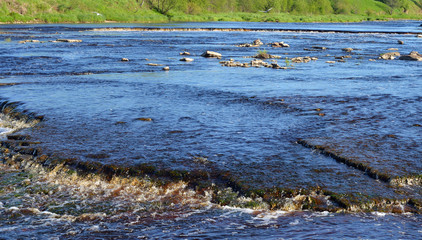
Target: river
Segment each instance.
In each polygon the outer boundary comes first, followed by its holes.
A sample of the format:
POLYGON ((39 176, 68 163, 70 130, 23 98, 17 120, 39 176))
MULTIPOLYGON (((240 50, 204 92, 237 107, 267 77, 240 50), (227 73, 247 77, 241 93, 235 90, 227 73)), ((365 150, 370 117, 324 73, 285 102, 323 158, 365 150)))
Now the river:
MULTIPOLYGON (((20 148, 36 150, 35 159, 72 159, 72 167, 85 166, 93 175, 83 176, 47 168, 54 160, 45 161, 46 169, 34 164, 22 172, 7 164, 1 166, 0 217, 0 239, 32 238, 39 239, 153 239, 157 238, 210 239, 216 238, 267 239, 392 239, 417 239, 422 237, 421 226, 422 114, 422 69, 419 61, 389 60, 378 59, 383 53, 420 51, 422 29, 418 21, 394 21, 388 22, 336 23, 245 23, 79 24, 0 25, 0 100, 3 110, 11 104, 16 112, 43 120, 33 125, 4 110, 0 117, 0 137, 11 150, 10 142, 16 140, 20 148), (279 56, 262 61, 281 67, 225 67, 222 61, 250 63, 259 52, 279 56), (134 174, 121 174, 105 179, 94 173, 104 165, 127 169, 134 174), (222 53, 221 59, 202 57, 205 50, 222 53), (12 130, 16 136, 24 134, 28 139, 5 138, 5 132, 12 130), (265 44, 244 48, 238 45, 252 42, 258 38, 265 44), (276 48, 269 44, 282 41, 291 47, 276 48), (303 63, 294 57, 311 57, 303 63), (193 58, 191 62, 180 61, 183 57, 193 58), (59 39, 82 40, 72 42, 59 39)), ((4 152, 4 164, 11 157, 4 152)))

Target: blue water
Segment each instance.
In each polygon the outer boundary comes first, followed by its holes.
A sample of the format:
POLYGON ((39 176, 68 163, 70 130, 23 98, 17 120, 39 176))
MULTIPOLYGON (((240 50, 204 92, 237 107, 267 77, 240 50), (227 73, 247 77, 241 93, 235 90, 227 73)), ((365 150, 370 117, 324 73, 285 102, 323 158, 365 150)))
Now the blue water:
MULTIPOLYGON (((0 99, 24 103, 20 108, 44 115, 44 121, 30 132, 34 140, 39 140, 45 153, 88 161, 127 166, 150 164, 160 169, 226 171, 232 178, 256 189, 276 187, 297 189, 318 187, 341 194, 354 193, 389 199, 420 198, 421 191, 418 186, 397 188, 371 178, 363 172, 296 144, 297 139, 315 139, 376 170, 397 177, 420 175, 422 167, 421 99, 421 63, 396 60, 378 60, 379 54, 397 50, 402 54, 419 51, 422 39, 417 36, 422 30, 416 21, 332 24, 326 23, 203 23, 69 25, 0 25, 0 39, 11 39, 0 43, 0 83, 20 83, 0 88, 0 99), (244 32, 200 31, 90 31, 94 28, 120 28, 152 27, 173 28, 227 28, 349 31, 354 33, 283 32, 261 31, 244 32), (248 63, 252 56, 263 50, 282 57, 276 60, 280 66, 293 66, 286 70, 263 68, 223 68, 218 61, 231 59, 248 63), (291 48, 273 48, 267 45, 256 48, 240 48, 235 45, 252 42, 255 38, 267 43, 285 41, 291 48), (291 63, 288 58, 310 56, 319 58, 308 63, 291 63), (222 60, 200 57, 207 49, 223 54, 222 60), (182 51, 189 51, 194 61, 189 63, 179 61, 182 51), (52 43, 58 38, 81 39, 83 43, 52 43), (326 51, 306 51, 313 46, 326 46, 326 51), (346 62, 326 63, 347 54, 346 62), (18 43, 26 39, 37 39, 45 43, 18 43), (355 49, 351 54, 341 50, 347 47, 355 49), (92 154, 102 154, 102 159, 92 158, 92 154), (163 66, 169 66, 171 71, 162 71, 163 66), (207 159, 205 165, 196 159, 207 159), (120 58, 128 58, 130 62, 122 62, 120 58), (148 66, 150 62, 162 66, 148 66), (141 122, 139 118, 152 118, 141 122)), ((402 238, 413 239, 420 238, 420 216, 416 214, 322 214, 301 211, 276 215, 267 221, 268 214, 261 218, 248 210, 236 211, 212 207, 183 218, 150 221, 129 225, 124 221, 98 227, 115 229, 104 233, 119 236, 147 236, 153 238, 303 238, 402 238), (119 230, 122 226, 132 229, 132 234, 119 230)), ((0 230, 12 238, 25 235, 11 232, 21 228, 19 222, 9 230, 0 222, 0 230)), ((81 240, 100 233, 80 230, 81 240)), ((86 229, 88 223, 69 223, 72 228, 86 229)), ((49 236, 61 236, 70 229, 64 226, 61 233, 45 232, 49 236)), ((46 227, 39 227, 27 236, 42 234, 46 227)), ((35 219, 20 223, 33 226, 35 219)))

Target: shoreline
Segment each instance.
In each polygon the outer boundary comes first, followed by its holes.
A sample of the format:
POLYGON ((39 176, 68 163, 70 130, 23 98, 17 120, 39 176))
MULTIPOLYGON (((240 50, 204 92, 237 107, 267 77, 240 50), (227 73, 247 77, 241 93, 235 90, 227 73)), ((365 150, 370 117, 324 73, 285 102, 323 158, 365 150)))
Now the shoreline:
MULTIPOLYGON (((144 15, 144 19, 136 20, 128 20, 105 19, 90 21, 75 21, 39 19, 35 18, 25 21, 20 20, 10 21, 0 21, 0 25, 17 24, 106 24, 110 23, 123 24, 156 24, 163 23, 212 22, 258 22, 262 23, 266 22, 283 23, 347 23, 370 22, 406 21, 422 21, 422 14, 416 15, 370 15, 348 14, 309 15, 305 15, 283 14, 284 13, 274 14, 248 13, 241 12, 236 12, 231 14, 227 13, 194 15, 183 14, 171 16, 158 15, 161 18, 153 18, 157 15, 144 15)), ((63 15, 62 18, 66 20, 67 15, 63 15)))

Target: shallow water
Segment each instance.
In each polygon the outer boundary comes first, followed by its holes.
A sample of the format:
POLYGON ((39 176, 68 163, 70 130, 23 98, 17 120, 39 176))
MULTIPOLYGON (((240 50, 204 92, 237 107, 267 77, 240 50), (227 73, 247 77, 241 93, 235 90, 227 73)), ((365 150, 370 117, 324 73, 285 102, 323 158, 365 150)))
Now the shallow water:
MULTIPOLYGON (((1 25, 0 38, 9 40, 0 43, 0 83, 19 83, 12 86, 0 86, 0 99, 24 103, 19 108, 45 115, 44 120, 29 132, 32 139, 39 142, 45 153, 87 161, 130 166, 149 164, 160 169, 195 171, 200 170, 213 174, 223 172, 246 188, 259 190, 268 188, 307 189, 320 188, 340 194, 361 194, 370 198, 404 199, 409 198, 420 199, 420 186, 397 187, 370 177, 366 172, 296 143, 299 138, 322 146, 339 156, 359 163, 379 174, 399 178, 419 175, 422 169, 421 96, 422 84, 420 62, 378 60, 379 55, 395 47, 402 54, 420 50, 421 40, 415 33, 422 33, 419 22, 412 21, 340 24, 250 23, 205 23, 78 25, 1 25), (237 68, 221 67, 218 59, 208 59, 200 56, 206 49, 222 53, 222 59, 249 62, 252 56, 263 50, 282 57, 276 60, 279 65, 292 67, 286 70, 265 68, 237 68), (258 31, 90 31, 95 28, 245 28, 258 31), (291 48, 273 48, 267 45, 256 48, 241 48, 236 46, 259 38, 265 43, 285 41, 291 48), (308 63, 292 63, 288 58, 310 56, 319 59, 308 63), (182 51, 189 51, 194 61, 189 63, 179 61, 182 51), (47 42, 58 38, 81 39, 81 43, 47 42), (344 62, 326 63, 340 56, 351 56, 344 62), (328 47, 326 51, 307 51, 313 46, 328 47), (42 43, 18 43, 26 39, 46 41, 42 43), (356 49, 349 54, 341 50, 347 47, 356 49), (294 31, 290 30, 321 30, 338 32, 294 31), (171 71, 162 71, 163 66, 169 66, 171 71), (120 58, 128 58, 129 62, 122 62, 120 58), (149 62, 163 65, 148 66, 149 62)), ((213 206, 198 210, 185 218, 151 219, 147 229, 142 221, 130 227, 130 236, 204 238, 208 237, 229 238, 303 238, 319 235, 323 238, 376 238, 382 235, 391 238, 419 238, 420 215, 334 214, 319 215, 311 212, 288 212, 273 217, 270 212, 261 218, 259 214, 213 206), (336 223, 343 231, 333 228, 336 223)), ((81 238, 104 231, 104 235, 124 236, 119 224, 128 225, 121 219, 117 225, 99 226, 92 231, 86 230, 86 223, 60 222, 66 226, 57 236, 75 228, 81 238)), ((3 231, 9 234, 21 225, 32 224, 37 221, 28 217, 19 221, 3 231)), ((44 231, 47 225, 32 228, 44 231)), ((177 208, 168 211, 177 215, 177 208)))

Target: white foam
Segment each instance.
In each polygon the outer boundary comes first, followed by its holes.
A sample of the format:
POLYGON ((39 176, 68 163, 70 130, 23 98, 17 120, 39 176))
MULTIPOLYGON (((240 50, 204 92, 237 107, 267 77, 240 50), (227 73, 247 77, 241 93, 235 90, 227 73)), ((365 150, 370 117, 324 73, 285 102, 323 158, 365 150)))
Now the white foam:
MULTIPOLYGON (((6 139, 7 134, 11 133, 13 130, 14 129, 0 127, 0 136, 0 140, 2 140, 6 139)), ((1 126, 1 120, 0 122, 0 126, 1 126)))

